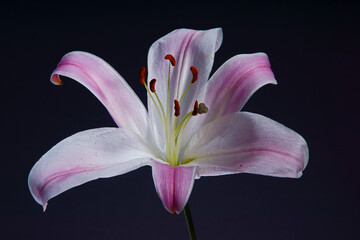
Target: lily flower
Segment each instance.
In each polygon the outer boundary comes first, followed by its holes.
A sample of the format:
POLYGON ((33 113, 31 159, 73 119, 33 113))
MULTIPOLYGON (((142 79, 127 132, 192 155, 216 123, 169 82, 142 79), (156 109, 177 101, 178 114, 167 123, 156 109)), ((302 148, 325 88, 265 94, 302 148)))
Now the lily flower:
POLYGON ((222 42, 222 28, 217 28, 204 31, 182 29, 176 30, 157 40, 150 48, 148 55, 148 67, 147 82, 145 78, 145 68, 140 69, 140 82, 148 93, 148 110, 122 77, 107 63, 100 58, 89 53, 77 51, 68 53, 63 57, 51 76, 51 82, 57 85, 62 85, 60 75, 74 79, 91 91, 106 107, 118 127, 98 128, 77 133, 60 142, 43 155, 31 170, 28 180, 29 187, 34 199, 46 209, 47 203, 50 199, 69 189, 92 180, 120 175, 146 165, 151 166, 153 179, 156 190, 165 208, 170 212, 176 214, 182 211, 189 198, 195 180, 203 176, 214 176, 238 173, 247 173, 281 177, 299 178, 308 161, 308 148, 304 139, 294 131, 266 117, 253 113, 240 111, 251 95, 262 86, 277 83, 271 70, 267 54, 261 53, 236 55, 223 64, 209 79, 215 54, 222 42))

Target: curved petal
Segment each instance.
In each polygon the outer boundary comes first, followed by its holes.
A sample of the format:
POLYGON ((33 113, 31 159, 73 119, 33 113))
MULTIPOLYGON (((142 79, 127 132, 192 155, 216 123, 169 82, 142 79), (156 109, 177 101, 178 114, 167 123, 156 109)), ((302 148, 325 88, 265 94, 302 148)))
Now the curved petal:
POLYGON ((196 117, 196 119, 190 121, 184 134, 184 139, 183 144, 186 144, 196 130, 202 126, 224 115, 240 111, 247 101, 258 89, 267 84, 275 84, 277 83, 271 70, 269 61, 267 55, 264 53, 256 53, 254 54, 242 54, 235 56, 224 63, 214 74, 209 81, 205 89, 199 98, 204 102, 209 109, 207 113, 196 117))
POLYGON ((80 83, 90 90, 103 104, 107 109, 119 127, 123 127, 139 135, 146 131, 147 125, 147 112, 145 107, 141 101, 126 82, 110 65, 100 58, 87 52, 74 51, 67 54, 63 57, 51 76, 51 81, 55 84, 60 84, 62 83, 59 77, 61 75, 72 78, 80 83))
POLYGON ((227 114, 240 111, 252 94, 266 84, 275 84, 277 83, 270 68, 270 63, 266 54, 264 53, 256 53, 254 54, 243 54, 235 56, 226 62, 217 70, 209 81, 208 84, 204 99, 205 104, 209 107, 209 111, 206 116, 210 121, 227 114))
POLYGON ((156 190, 159 196, 162 201, 165 208, 170 212, 176 214, 180 213, 186 204, 188 200, 193 187, 196 171, 197 167, 190 167, 178 166, 174 167, 166 163, 162 163, 154 160, 152 162, 152 168, 153 178, 156 190))
POLYGON ((110 177, 123 174, 149 164, 151 156, 143 146, 128 136, 125 129, 113 128, 100 128, 85 131, 75 134, 67 138, 60 142, 52 148, 44 155, 40 159, 34 166, 29 175, 28 182, 30 190, 35 200, 45 208, 48 200, 71 188, 96 179, 110 177))
POLYGON ((303 170, 306 166, 308 161, 308 148, 305 140, 298 134, 292 130, 270 119, 260 115, 252 113, 240 112, 220 118, 202 127, 193 137, 185 150, 183 163, 192 166, 199 166, 197 177, 204 176, 210 176, 244 172, 249 173, 282 177, 292 177, 296 178, 301 176, 303 170))
MULTIPOLYGON (((196 67, 199 73, 197 81, 190 88, 181 104, 181 114, 179 120, 192 108, 195 101, 194 97, 200 89, 202 89, 208 79, 214 60, 214 55, 220 46, 222 41, 222 32, 221 28, 204 31, 198 31, 187 29, 182 29, 176 30, 159 39, 150 47, 148 57, 148 83, 152 78, 157 78, 156 87, 156 91, 162 104, 166 109, 167 90, 169 65, 169 61, 164 59, 167 54, 171 54, 175 57, 176 61, 175 67, 171 67, 170 82, 170 97, 169 110, 172 116, 173 110, 173 103, 174 99, 179 100, 188 85, 192 79, 192 73, 189 68, 192 66, 196 67)), ((154 106, 148 96, 148 104, 149 114, 155 124, 160 122, 158 115, 154 106)), ((161 129, 160 125, 157 129, 161 129)))

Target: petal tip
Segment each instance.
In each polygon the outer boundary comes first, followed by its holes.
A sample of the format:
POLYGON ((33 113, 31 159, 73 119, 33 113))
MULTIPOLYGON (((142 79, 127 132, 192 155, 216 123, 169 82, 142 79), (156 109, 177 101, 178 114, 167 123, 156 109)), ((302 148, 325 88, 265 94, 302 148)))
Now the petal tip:
POLYGON ((222 43, 223 39, 223 31, 221 27, 217 27, 219 28, 210 29, 217 32, 217 36, 215 46, 215 51, 217 51, 220 47, 222 43))
POLYGON ((194 179, 195 179, 196 167, 173 166, 153 160, 152 165, 153 180, 154 180, 156 190, 165 208, 171 213, 175 215, 179 214, 182 210, 188 200, 193 187, 194 179))
POLYGON ((50 77, 52 78, 50 79, 53 84, 56 85, 63 85, 63 83, 60 78, 58 74, 54 74, 50 77))
POLYGON ((48 202, 44 203, 46 204, 42 204, 43 210, 43 212, 45 212, 47 208, 48 204, 48 202))

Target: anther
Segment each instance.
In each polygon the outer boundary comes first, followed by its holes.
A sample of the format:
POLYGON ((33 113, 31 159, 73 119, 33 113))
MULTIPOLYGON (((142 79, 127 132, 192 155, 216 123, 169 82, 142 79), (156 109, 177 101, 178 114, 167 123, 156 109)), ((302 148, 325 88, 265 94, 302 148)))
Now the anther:
POLYGON ((196 116, 198 113, 199 108, 198 103, 198 101, 196 101, 194 105, 194 109, 192 113, 193 116, 196 116))
POLYGON ((150 82, 150 91, 154 93, 156 92, 155 87, 156 79, 152 79, 150 82))
POLYGON ((191 66, 190 69, 193 75, 192 82, 193 83, 195 83, 198 78, 198 70, 193 66, 191 66))
POLYGON ((174 55, 168 54, 165 56, 165 59, 170 61, 171 65, 174 66, 176 65, 176 61, 174 57, 172 56, 174 55))
POLYGON ((141 67, 139 71, 139 79, 141 84, 144 85, 145 85, 145 67, 141 67))
POLYGON ((55 74, 53 76, 52 74, 51 80, 53 84, 58 85, 63 85, 63 83, 60 79, 59 75, 55 74))
POLYGON ((208 109, 204 103, 200 103, 199 106, 198 111, 196 111, 200 114, 207 113, 208 111, 208 109))
POLYGON ((178 101, 176 100, 174 100, 174 106, 175 114, 174 114, 177 118, 180 114, 180 106, 178 101))

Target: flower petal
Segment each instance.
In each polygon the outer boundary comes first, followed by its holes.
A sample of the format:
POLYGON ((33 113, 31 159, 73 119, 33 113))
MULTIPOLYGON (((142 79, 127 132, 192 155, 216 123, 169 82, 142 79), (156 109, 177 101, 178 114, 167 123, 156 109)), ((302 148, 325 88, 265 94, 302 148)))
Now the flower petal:
POLYGON ((174 167, 166 163, 162 163, 158 161, 152 160, 152 168, 153 178, 156 190, 166 209, 173 214, 177 214, 181 212, 187 202, 193 187, 196 171, 197 167, 190 167, 178 166, 174 167))
MULTIPOLYGON (((194 97, 198 91, 202 89, 208 79, 214 60, 214 55, 220 46, 222 41, 222 32, 221 28, 204 31, 198 31, 187 29, 182 29, 176 30, 159 39, 150 47, 148 57, 148 84, 153 78, 157 78, 156 87, 156 91, 162 104, 166 109, 168 75, 169 67, 169 61, 164 59, 167 54, 171 54, 175 57, 176 61, 175 67, 171 67, 170 81, 170 97, 169 110, 171 115, 173 115, 173 103, 174 99, 180 100, 182 94, 192 79, 192 73, 189 67, 193 66, 197 68, 198 72, 198 80, 190 88, 181 104, 180 119, 192 108, 195 101, 194 97)), ((154 106, 148 96, 148 104, 149 114, 155 124, 160 122, 158 115, 154 106)), ((156 127, 161 131, 161 126, 156 127)))
POLYGON ((33 167, 29 175, 28 182, 30 190, 35 200, 45 208, 48 200, 71 188, 92 180, 110 177, 126 173, 145 165, 149 165, 149 160, 151 156, 143 146, 130 138, 125 129, 113 128, 99 128, 80 132, 69 137, 60 142, 48 151, 33 167))
POLYGON ((202 127, 193 137, 185 150, 183 164, 191 166, 199 166, 197 177, 204 176, 211 176, 245 172, 249 173, 282 177, 292 177, 296 178, 301 176, 303 170, 306 166, 308 161, 308 148, 304 139, 298 134, 292 130, 270 119, 260 115, 252 113, 241 112, 228 115, 220 118, 202 127))
POLYGON ((199 100, 205 103, 208 108, 208 112, 200 116, 197 116, 196 120, 190 122, 184 134, 184 138, 183 143, 185 143, 190 139, 194 132, 202 126, 224 115, 240 111, 252 94, 261 87, 269 83, 276 84, 276 81, 270 68, 270 64, 267 55, 264 53, 257 53, 253 54, 241 54, 233 57, 223 64, 214 74, 209 81, 206 87, 199 98, 199 100))
POLYGON ((266 54, 264 53, 256 53, 254 54, 243 54, 235 56, 223 64, 214 74, 208 83, 204 101, 209 110, 207 118, 213 118, 216 116, 221 116, 235 112, 240 111, 247 101, 256 90, 269 83, 273 84, 277 83, 270 68, 270 63, 266 54))
POLYGON ((147 112, 145 107, 141 101, 126 82, 110 65, 100 58, 89 53, 77 51, 75 52, 70 52, 64 56, 51 76, 51 81, 55 84, 62 84, 59 75, 61 75, 72 78, 80 83, 90 90, 105 106, 119 127, 123 127, 139 135, 146 131, 147 125, 147 112))

